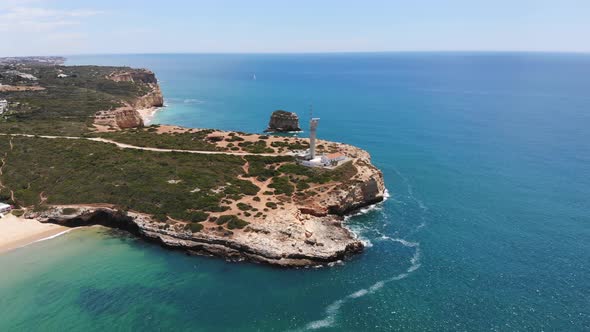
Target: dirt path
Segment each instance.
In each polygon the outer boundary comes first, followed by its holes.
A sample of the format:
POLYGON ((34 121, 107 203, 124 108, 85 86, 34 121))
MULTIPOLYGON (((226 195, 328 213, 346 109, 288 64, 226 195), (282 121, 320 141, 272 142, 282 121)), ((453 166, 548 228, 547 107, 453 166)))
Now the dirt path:
POLYGON ((60 139, 83 140, 113 144, 122 149, 132 149, 149 151, 160 152, 176 152, 198 154, 232 155, 239 156, 282 156, 290 154, 268 153, 260 153, 238 152, 212 151, 194 150, 168 149, 136 146, 102 138, 90 137, 55 136, 45 135, 17 134, 10 134, 0 133, 0 136, 6 136, 15 137, 19 136, 22 137, 54 139, 60 139))

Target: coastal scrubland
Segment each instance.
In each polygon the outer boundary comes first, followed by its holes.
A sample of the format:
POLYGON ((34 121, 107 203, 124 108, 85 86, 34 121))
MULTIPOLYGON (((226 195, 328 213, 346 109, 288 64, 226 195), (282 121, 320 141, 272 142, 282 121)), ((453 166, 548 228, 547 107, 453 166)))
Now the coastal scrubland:
POLYGON ((202 212, 223 211, 219 200, 229 195, 255 195, 259 189, 250 182, 236 178, 242 173, 243 160, 239 157, 227 155, 201 155, 177 153, 161 153, 137 150, 121 150, 110 144, 79 140, 12 137, 12 150, 7 137, 0 137, 0 148, 7 152, 2 177, 4 188, 0 193, 5 200, 14 197, 14 202, 20 206, 34 206, 41 208, 46 205, 106 203, 113 204, 124 210, 129 209, 151 214, 161 219, 165 216, 190 221, 202 219, 202 212))
POLYGON ((99 221, 110 227, 120 227, 173 247, 185 248, 192 252, 238 259, 244 258, 286 266, 314 265, 339 260, 362 249, 362 243, 341 225, 339 216, 352 210, 382 200, 384 187, 381 173, 371 165, 368 153, 352 146, 331 142, 319 142, 318 153, 345 151, 350 160, 333 169, 309 168, 297 164, 295 156, 309 147, 308 141, 300 138, 159 125, 145 127, 140 110, 146 111, 163 105, 163 98, 153 72, 120 67, 93 67, 33 66, 16 68, 20 75, 10 68, 8 75, 0 77, 0 83, 12 85, 0 93, 0 97, 8 100, 8 110, 0 116, 0 201, 14 204, 23 217, 74 227, 99 221))
POLYGON ((123 67, 82 66, 29 66, 25 69, 17 68, 17 71, 31 75, 37 79, 23 79, 16 75, 9 75, 13 69, 6 67, 0 71, 0 84, 22 86, 36 86, 44 89, 31 91, 0 91, 0 99, 7 99, 10 103, 8 112, 3 114, 3 118, 0 122, 0 132, 13 133, 33 132, 37 134, 77 136, 91 131, 94 115, 99 111, 113 109, 146 94, 149 90, 146 85, 135 82, 116 82, 106 77, 115 71, 130 69, 123 67), (59 74, 68 75, 59 79, 59 74))

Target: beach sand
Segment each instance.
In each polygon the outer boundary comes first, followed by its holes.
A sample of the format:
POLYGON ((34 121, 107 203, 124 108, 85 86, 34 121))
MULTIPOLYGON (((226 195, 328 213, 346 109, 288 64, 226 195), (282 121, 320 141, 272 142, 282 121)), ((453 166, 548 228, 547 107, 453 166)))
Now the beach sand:
POLYGON ((70 228, 60 226, 52 224, 44 224, 32 219, 27 219, 9 214, 0 219, 0 254, 10 250, 18 248, 45 238, 50 237, 69 230, 70 228))
POLYGON ((156 114, 160 109, 161 111, 161 107, 151 107, 153 108, 138 109, 137 111, 143 121, 145 126, 149 126, 153 120, 156 114))

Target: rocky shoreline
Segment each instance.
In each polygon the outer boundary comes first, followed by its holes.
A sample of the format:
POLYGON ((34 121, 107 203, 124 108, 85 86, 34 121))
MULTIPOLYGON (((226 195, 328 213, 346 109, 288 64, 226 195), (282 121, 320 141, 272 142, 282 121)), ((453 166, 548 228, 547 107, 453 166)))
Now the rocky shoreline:
POLYGON ((372 166, 358 173, 365 179, 351 182, 347 187, 325 194, 322 200, 311 202, 295 202, 286 205, 285 209, 275 210, 261 223, 251 223, 243 229, 221 230, 214 224, 204 223, 205 227, 202 231, 194 233, 187 229, 183 223, 172 224, 155 220, 149 215, 133 211, 122 212, 112 205, 106 204, 71 205, 50 206, 46 211, 28 211, 25 216, 43 223, 51 223, 67 227, 73 227, 97 225, 124 230, 139 237, 171 249, 182 250, 189 254, 221 257, 229 261, 248 261, 286 267, 296 267, 319 266, 341 261, 363 251, 364 247, 362 241, 344 225, 344 216, 349 215, 360 209, 383 201, 385 189, 381 172, 372 166))
MULTIPOLYGON (((19 204, 27 209, 25 217, 70 228, 97 225, 120 229, 168 248, 182 250, 189 254, 221 257, 231 261, 249 261, 285 267, 300 267, 324 265, 340 261, 363 251, 364 245, 344 223, 345 217, 364 207, 381 202, 386 197, 382 171, 373 166, 368 152, 347 144, 318 140, 318 152, 323 154, 338 153, 347 156, 347 161, 341 165, 313 171, 296 163, 295 153, 310 146, 308 140, 299 138, 207 130, 201 134, 195 129, 166 126, 156 126, 143 130, 125 132, 120 139, 128 139, 134 134, 154 145, 171 140, 174 148, 179 143, 190 147, 184 150, 159 149, 133 141, 125 146, 157 153, 227 154, 227 162, 233 163, 235 177, 212 187, 206 182, 196 187, 183 188, 183 177, 194 183, 195 168, 186 169, 184 174, 167 180, 165 185, 154 191, 143 186, 144 177, 135 177, 141 184, 140 189, 165 195, 171 193, 180 195, 176 199, 187 198, 180 210, 175 205, 168 211, 157 204, 159 196, 134 207, 149 214, 134 210, 122 211, 126 198, 110 201, 119 205, 96 201, 110 196, 96 196, 83 200, 62 199, 71 191, 61 192, 61 200, 48 200, 54 193, 45 191, 38 193, 39 203, 19 204), (213 208, 196 199, 215 199, 213 208), (181 188, 172 190, 166 186, 177 186, 181 188), (228 187, 237 184, 244 187, 228 187), (194 194, 203 190, 205 194, 194 194)), ((163 106, 163 96, 154 73, 148 70, 121 68, 103 77, 114 82, 133 82, 140 91, 135 97, 120 101, 114 109, 96 112, 92 130, 99 132, 113 132, 128 128, 142 128, 145 124, 145 114, 148 110, 163 106)), ((300 130, 297 115, 286 111, 275 111, 268 126, 273 131, 300 130)), ((126 145, 100 138, 92 138, 93 143, 126 145)), ((201 173, 212 182, 222 177, 218 174, 201 173)), ((92 156, 96 149, 81 144, 78 149, 86 149, 92 156)), ((139 162, 135 174, 150 165, 139 162)), ((166 181, 165 172, 159 172, 156 180, 166 181)), ((38 138, 59 140, 60 136, 43 136, 38 138)), ((127 179, 119 179, 112 184, 117 187, 127 179)), ((196 160, 208 170, 211 164, 196 160)), ((124 162, 114 159, 107 167, 124 162)))
POLYGON ((144 95, 116 109, 100 111, 95 116, 94 125, 99 131, 103 131, 142 127, 145 125, 146 113, 149 113, 157 108, 164 106, 164 98, 154 73, 148 70, 143 69, 139 70, 132 70, 112 73, 107 78, 116 82, 132 82, 144 85, 149 91, 144 95))
MULTIPOLYGON (((97 225, 126 231, 147 241, 157 243, 168 249, 182 250, 191 255, 197 255, 221 257, 229 261, 248 261, 286 267, 296 267, 319 266, 344 260, 363 251, 364 246, 354 233, 343 225, 343 218, 334 218, 330 220, 317 220, 317 222, 325 222, 324 229, 330 234, 331 240, 343 241, 338 248, 329 247, 324 250, 305 251, 300 249, 291 252, 287 251, 275 250, 276 246, 267 247, 263 245, 266 241, 260 241, 253 243, 242 241, 243 237, 233 238, 224 234, 194 233, 184 230, 164 229, 164 224, 156 222, 149 216, 141 213, 133 212, 122 212, 112 207, 99 207, 78 205, 74 206, 53 206, 49 210, 41 212, 27 212, 26 218, 35 219, 42 223, 50 223, 70 228, 97 225), (76 215, 62 213, 64 209, 77 209, 76 215)), ((325 245, 315 240, 304 240, 302 246, 321 248, 325 245)), ((267 229, 250 228, 250 232, 266 235, 270 234, 267 229)), ((288 235, 288 231, 277 232, 283 236, 288 235)), ((280 241, 280 237, 272 240, 269 236, 270 241, 280 241)))

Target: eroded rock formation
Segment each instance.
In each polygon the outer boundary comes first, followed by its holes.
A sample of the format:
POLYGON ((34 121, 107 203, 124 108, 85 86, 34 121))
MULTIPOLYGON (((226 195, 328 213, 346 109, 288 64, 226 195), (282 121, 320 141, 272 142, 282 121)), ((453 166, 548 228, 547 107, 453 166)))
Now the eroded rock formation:
POLYGON ((145 69, 131 69, 127 71, 120 71, 110 74, 107 78, 112 80, 116 82, 139 82, 147 84, 156 84, 158 83, 157 79, 155 75, 152 71, 145 69))
POLYGON ((143 127, 144 123, 142 118, 138 111, 142 109, 148 109, 158 107, 162 107, 164 103, 163 95, 157 81, 154 73, 148 70, 142 69, 138 70, 131 70, 111 73, 107 78, 117 82, 132 82, 145 85, 150 90, 146 94, 124 104, 124 106, 114 109, 97 112, 94 123, 95 127, 109 129, 121 129, 143 127))
POLYGON ((264 131, 269 132, 280 132, 301 131, 301 128, 299 126, 299 119, 296 113, 284 111, 285 110, 277 110, 272 113, 269 123, 268 128, 264 131))
POLYGON ((385 197, 382 173, 369 163, 369 155, 362 150, 347 145, 346 153, 356 153, 355 166, 358 172, 348 181, 337 184, 332 188, 323 192, 320 197, 309 201, 287 202, 283 209, 271 210, 263 221, 252 222, 244 228, 230 231, 220 228, 213 222, 201 222, 204 226, 202 230, 194 233, 189 230, 183 222, 170 223, 157 221, 148 215, 131 211, 126 213, 118 212, 113 205, 79 205, 55 206, 43 212, 28 212, 26 217, 71 227, 100 224, 104 226, 123 229, 148 240, 157 242, 167 247, 184 250, 191 254, 217 256, 233 261, 246 260, 288 267, 323 265, 342 260, 363 250, 364 245, 345 225, 343 216, 359 208, 379 202, 385 197))

